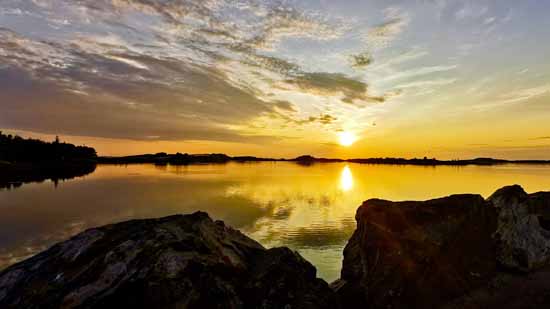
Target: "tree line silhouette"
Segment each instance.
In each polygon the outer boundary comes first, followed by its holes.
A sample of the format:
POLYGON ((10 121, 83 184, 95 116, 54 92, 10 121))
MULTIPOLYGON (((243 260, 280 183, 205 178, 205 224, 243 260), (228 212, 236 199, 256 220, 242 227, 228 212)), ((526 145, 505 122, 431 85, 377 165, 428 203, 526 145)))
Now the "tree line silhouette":
POLYGON ((0 131, 0 160, 11 162, 23 162, 66 161, 79 160, 96 159, 97 155, 94 148, 85 146, 78 146, 68 143, 60 142, 58 137, 52 142, 46 142, 41 140, 28 138, 28 139, 16 135, 4 134, 0 131))

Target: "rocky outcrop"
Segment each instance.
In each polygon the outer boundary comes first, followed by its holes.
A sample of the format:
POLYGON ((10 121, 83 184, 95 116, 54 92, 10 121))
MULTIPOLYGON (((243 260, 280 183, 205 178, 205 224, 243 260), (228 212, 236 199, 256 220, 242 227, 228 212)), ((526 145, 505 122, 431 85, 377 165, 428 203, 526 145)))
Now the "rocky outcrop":
POLYGON ((316 278, 316 269, 298 254, 287 248, 275 248, 267 250, 258 243, 219 221, 212 221, 206 213, 199 212, 189 215, 173 216, 159 219, 135 220, 88 230, 27 260, 12 266, 0 273, 0 308, 105 308, 109 307, 168 308, 338 308, 335 294, 323 280, 316 278))
POLYGON ((357 228, 344 250, 344 258, 341 279, 332 285, 341 296, 345 308, 438 308, 446 306, 450 308, 494 308, 515 303, 524 307, 543 304, 550 305, 550 273, 545 268, 549 262, 550 244, 548 226, 550 210, 550 193, 537 193, 529 195, 519 186, 501 188, 485 201, 480 195, 458 195, 422 202, 393 202, 375 199, 364 202, 356 214, 357 228), (525 294, 526 290, 516 287, 529 286, 529 294, 525 294))
POLYGON ((550 193, 542 192, 529 195, 519 186, 509 186, 498 190, 488 199, 492 205, 498 209, 498 228, 494 234, 494 238, 497 244, 497 258, 500 264, 506 267, 518 270, 529 271, 546 265, 550 259, 550 215, 550 193))
POLYGON ((496 269, 491 234, 497 225, 493 211, 480 195, 456 195, 450 197, 422 202, 392 202, 374 199, 366 201, 358 210, 356 216, 358 226, 345 248, 343 266, 341 278, 346 282, 339 290, 349 308, 358 308, 365 304, 375 308, 429 308, 448 300, 462 295, 473 286, 479 285, 495 274, 496 269), (465 252, 476 252, 476 254, 465 254, 465 252))

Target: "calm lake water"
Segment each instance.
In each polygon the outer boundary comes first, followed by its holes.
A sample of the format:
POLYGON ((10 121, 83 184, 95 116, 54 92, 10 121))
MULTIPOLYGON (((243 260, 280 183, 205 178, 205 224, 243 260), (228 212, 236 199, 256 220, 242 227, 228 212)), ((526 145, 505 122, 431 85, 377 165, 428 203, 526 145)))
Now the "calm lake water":
POLYGON ((0 191, 0 269, 87 228, 134 218, 156 217, 202 210, 242 231, 267 247, 288 246, 298 251, 317 267, 319 276, 329 281, 339 278, 343 248, 355 228, 354 212, 364 200, 374 197, 393 200, 428 199, 456 193, 478 193, 486 197, 501 186, 518 183, 528 192, 550 191, 550 166, 514 165, 450 167, 446 166, 432 167, 410 166, 371 165, 332 163, 303 166, 288 162, 265 162, 261 163, 242 164, 174 166, 132 165, 125 166, 99 165, 93 174, 59 183, 56 188, 52 182, 31 183, 15 189, 0 191))

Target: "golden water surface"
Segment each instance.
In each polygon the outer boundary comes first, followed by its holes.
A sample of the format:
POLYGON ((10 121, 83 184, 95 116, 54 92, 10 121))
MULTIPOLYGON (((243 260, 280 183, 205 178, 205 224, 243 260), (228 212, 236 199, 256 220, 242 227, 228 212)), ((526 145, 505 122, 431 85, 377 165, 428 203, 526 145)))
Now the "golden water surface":
POLYGON ((378 198, 393 200, 429 199, 457 193, 478 193, 486 197, 503 185, 521 184, 527 192, 550 190, 550 167, 531 165, 501 165, 497 166, 435 167, 332 163, 304 166, 288 162, 262 162, 264 163, 174 166, 136 165, 121 166, 99 165, 93 174, 60 183, 57 187, 51 182, 25 184, 21 188, 0 191, 0 269, 89 227, 135 218, 157 217, 200 210, 206 211, 215 219, 221 219, 268 247, 277 246, 288 246, 298 251, 317 267, 319 276, 329 281, 338 278, 342 259, 342 250, 355 227, 354 213, 365 199, 378 198))

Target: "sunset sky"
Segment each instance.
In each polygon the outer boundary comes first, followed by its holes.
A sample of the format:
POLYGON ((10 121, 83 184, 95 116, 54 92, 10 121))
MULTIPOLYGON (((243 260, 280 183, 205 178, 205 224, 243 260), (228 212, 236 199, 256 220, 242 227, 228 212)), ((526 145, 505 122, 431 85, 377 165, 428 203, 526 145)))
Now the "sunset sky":
POLYGON ((0 0, 0 129, 4 132, 49 139, 58 134, 62 140, 95 147, 101 155, 122 155, 164 151, 193 153, 220 152, 235 155, 291 157, 303 154, 330 157, 427 156, 449 159, 485 156, 515 159, 550 159, 550 1, 484 0, 330 1, 184 0, 0 0), (350 143, 341 143, 342 135, 350 143))

